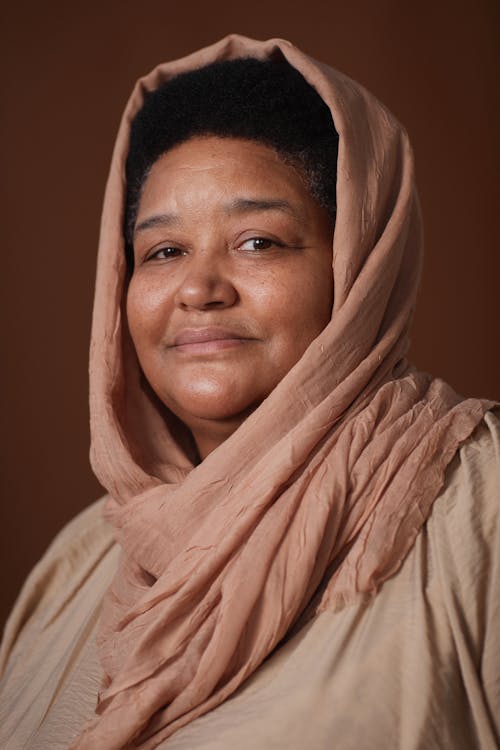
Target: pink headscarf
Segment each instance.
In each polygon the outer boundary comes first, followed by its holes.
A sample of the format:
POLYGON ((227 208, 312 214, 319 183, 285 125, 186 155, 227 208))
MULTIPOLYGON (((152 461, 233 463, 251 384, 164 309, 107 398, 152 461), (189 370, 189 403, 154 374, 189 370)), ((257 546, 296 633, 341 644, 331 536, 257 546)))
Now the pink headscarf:
POLYGON ((73 749, 153 748, 179 728, 222 702, 257 668, 291 629, 325 608, 340 608, 361 596, 374 595, 383 582, 399 570, 443 485, 445 470, 460 444, 468 437, 493 403, 459 398, 445 383, 408 367, 405 358, 421 263, 422 237, 411 150, 404 130, 385 108, 362 87, 280 39, 260 42, 234 35, 176 62, 160 65, 136 85, 126 109, 116 143, 104 204, 99 253, 90 366, 91 388, 92 456, 94 471, 111 496, 106 509, 123 551, 122 562, 105 600, 97 643, 105 677, 95 719, 73 744, 73 749), (126 277, 123 235, 124 173, 130 122, 140 107, 144 94, 176 74, 220 60, 241 57, 284 58, 300 71, 330 107, 339 136, 337 216, 333 245, 334 304, 331 321, 272 393, 226 442, 195 467, 177 442, 165 408, 152 397, 143 381, 123 317, 126 277))

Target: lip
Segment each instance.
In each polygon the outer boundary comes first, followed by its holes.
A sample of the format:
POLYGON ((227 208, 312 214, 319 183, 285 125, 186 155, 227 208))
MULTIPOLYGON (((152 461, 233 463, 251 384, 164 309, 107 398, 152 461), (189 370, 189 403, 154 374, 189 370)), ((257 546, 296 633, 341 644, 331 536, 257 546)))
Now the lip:
POLYGON ((194 328, 182 330, 174 339, 171 347, 180 352, 193 353, 211 353, 241 345, 253 339, 236 331, 219 327, 207 327, 203 328, 194 328))

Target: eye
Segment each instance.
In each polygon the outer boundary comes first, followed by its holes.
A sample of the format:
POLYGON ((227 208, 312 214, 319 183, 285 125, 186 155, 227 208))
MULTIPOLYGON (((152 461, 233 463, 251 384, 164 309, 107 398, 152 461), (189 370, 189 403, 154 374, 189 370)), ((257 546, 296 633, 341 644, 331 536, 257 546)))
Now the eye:
POLYGON ((174 246, 166 246, 153 251, 146 259, 147 261, 154 260, 161 260, 170 259, 178 257, 184 253, 181 249, 174 246))
POLYGON ((281 243, 271 239, 263 237, 253 237, 246 240, 242 243, 241 248, 245 250, 256 251, 267 250, 273 247, 282 247, 281 243))

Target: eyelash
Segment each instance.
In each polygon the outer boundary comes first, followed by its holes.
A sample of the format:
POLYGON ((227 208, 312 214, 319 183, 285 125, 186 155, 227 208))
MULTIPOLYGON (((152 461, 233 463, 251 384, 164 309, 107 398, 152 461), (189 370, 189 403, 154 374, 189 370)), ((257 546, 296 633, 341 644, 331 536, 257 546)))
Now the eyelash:
POLYGON ((260 242, 268 243, 269 247, 259 248, 253 248, 254 251, 258 251, 259 249, 264 251, 269 249, 273 246, 278 247, 284 247, 283 243, 277 241, 268 237, 255 236, 247 239, 241 244, 244 245, 251 241, 253 243, 260 242))
MULTIPOLYGON (((264 252, 274 247, 284 247, 284 244, 268 237, 258 236, 252 237, 245 240, 241 243, 240 247, 248 243, 267 243, 269 246, 259 248, 254 247, 250 252, 257 252, 260 250, 264 252)), ((165 260, 169 258, 178 257, 176 253, 183 253, 181 249, 174 246, 166 246, 154 251, 147 259, 148 261, 157 259, 161 260, 165 260), (165 253, 165 258, 160 258, 159 253, 165 253), (167 251, 175 251, 176 254, 169 252, 167 251)))
POLYGON ((158 249, 150 254, 146 259, 148 261, 157 259, 161 260, 165 260, 169 257, 178 257, 172 253, 167 253, 167 251, 183 252, 180 249, 173 246, 167 246, 158 249), (167 257, 163 258, 159 258, 159 253, 165 253, 167 257))

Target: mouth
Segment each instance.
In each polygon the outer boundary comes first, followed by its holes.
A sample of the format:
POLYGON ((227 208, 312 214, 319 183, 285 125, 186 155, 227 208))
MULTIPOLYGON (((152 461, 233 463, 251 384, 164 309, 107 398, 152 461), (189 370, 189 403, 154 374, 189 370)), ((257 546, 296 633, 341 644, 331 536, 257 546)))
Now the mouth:
POLYGON ((185 329, 176 336, 170 348, 179 353, 194 354, 210 354, 246 344, 255 340, 236 331, 217 327, 185 329))

